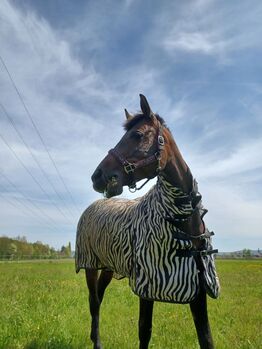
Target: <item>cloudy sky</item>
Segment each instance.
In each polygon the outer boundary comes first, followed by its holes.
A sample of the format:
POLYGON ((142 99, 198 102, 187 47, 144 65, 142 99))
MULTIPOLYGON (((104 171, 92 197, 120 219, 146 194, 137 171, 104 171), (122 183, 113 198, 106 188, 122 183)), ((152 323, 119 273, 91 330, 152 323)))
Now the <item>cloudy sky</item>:
MULTIPOLYGON (((222 251, 262 248, 262 185, 262 43, 262 1, 220 1, 216 0, 172 1, 107 0, 103 1, 35 0, 1 0, 0 9, 0 235, 16 236, 25 235, 29 241, 39 240, 57 248, 69 241, 74 245, 76 225, 81 212, 93 201, 101 196, 92 189, 90 177, 94 169, 110 148, 115 145, 123 133, 124 107, 133 112, 139 111, 139 93, 146 94, 153 110, 162 116, 171 130, 184 157, 198 181, 204 204, 210 210, 205 219, 210 229, 215 231, 214 245, 222 251)), ((129 197, 135 196, 126 190, 122 196, 129 197)))

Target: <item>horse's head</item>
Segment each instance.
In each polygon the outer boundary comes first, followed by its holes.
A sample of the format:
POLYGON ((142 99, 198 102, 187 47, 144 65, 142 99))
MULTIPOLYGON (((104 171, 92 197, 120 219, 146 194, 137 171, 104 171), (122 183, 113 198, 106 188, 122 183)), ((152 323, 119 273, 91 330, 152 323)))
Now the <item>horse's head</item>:
POLYGON ((109 151, 108 155, 104 158, 95 171, 92 176, 93 186, 96 191, 104 193, 107 198, 121 194, 123 190, 123 186, 127 186, 134 189, 137 181, 146 178, 154 178, 160 170, 164 169, 170 155, 169 139, 170 134, 163 121, 159 116, 153 113, 145 97, 140 94, 140 103, 142 112, 133 116, 125 110, 127 120, 124 126, 126 132, 117 145, 109 151))

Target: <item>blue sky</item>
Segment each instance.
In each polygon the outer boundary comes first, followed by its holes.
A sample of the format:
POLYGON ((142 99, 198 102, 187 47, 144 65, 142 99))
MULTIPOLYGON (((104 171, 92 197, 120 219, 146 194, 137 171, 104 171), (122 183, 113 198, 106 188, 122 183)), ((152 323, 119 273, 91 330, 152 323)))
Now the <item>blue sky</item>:
MULTIPOLYGON (((146 94, 153 110, 162 116, 171 130, 184 157, 198 181, 204 204, 209 210, 205 220, 210 229, 215 231, 214 245, 222 251, 228 251, 246 248, 256 249, 262 247, 261 221, 262 203, 262 64, 261 25, 262 5, 261 1, 217 1, 213 0, 179 1, 71 1, 1 0, 0 5, 0 53, 69 191, 65 188, 49 158, 15 90, 1 61, 0 64, 0 102, 26 142, 27 148, 0 107, 0 233, 10 236, 25 235, 31 241, 39 240, 58 248, 69 241, 74 244, 76 225, 81 212, 100 195, 92 190, 90 176, 107 151, 115 145, 123 133, 124 107, 133 113, 139 110, 139 93, 146 94), (32 153, 44 170, 46 177, 33 159, 32 153), (37 185, 23 165, 28 169, 44 191, 37 185)), ((123 196, 134 197, 125 189, 123 196)), ((151 184, 141 193, 148 190, 151 184)))

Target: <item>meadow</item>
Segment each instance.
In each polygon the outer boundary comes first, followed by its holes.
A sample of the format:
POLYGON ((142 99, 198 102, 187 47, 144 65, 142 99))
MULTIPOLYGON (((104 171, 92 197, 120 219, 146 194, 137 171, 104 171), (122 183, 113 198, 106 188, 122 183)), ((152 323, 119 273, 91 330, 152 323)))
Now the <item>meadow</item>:
MULTIPOLYGON (((90 318, 88 308, 88 295, 83 271, 76 275, 74 269, 74 264, 72 260, 62 261, 5 262, 0 263, 0 348, 7 349, 25 348, 30 349, 72 349, 93 348, 89 339, 90 318)), ((221 297, 217 300, 208 299, 209 316, 214 339, 217 349, 262 349, 262 260, 217 260, 217 267, 222 289, 221 297)), ((107 290, 102 307, 101 318, 101 337, 105 349, 130 348, 138 348, 137 324, 138 318, 138 299, 131 291, 128 285, 128 280, 124 279, 120 281, 113 280, 107 290)), ((197 349, 198 345, 192 318, 188 305, 182 305, 155 303, 152 339, 150 343, 150 348, 159 349, 197 349)))

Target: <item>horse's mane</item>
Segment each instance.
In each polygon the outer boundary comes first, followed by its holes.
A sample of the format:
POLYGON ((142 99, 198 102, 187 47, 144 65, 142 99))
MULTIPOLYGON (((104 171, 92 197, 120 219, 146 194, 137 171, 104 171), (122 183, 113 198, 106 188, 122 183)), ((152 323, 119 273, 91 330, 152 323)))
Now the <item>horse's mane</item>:
MULTIPOLYGON (((136 125, 136 124, 142 120, 144 120, 148 119, 148 116, 146 116, 142 113, 138 113, 134 115, 132 119, 126 121, 123 126, 126 131, 128 131, 136 125)), ((166 126, 165 123, 164 119, 157 114, 154 114, 158 121, 164 126, 166 126)))

